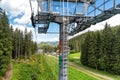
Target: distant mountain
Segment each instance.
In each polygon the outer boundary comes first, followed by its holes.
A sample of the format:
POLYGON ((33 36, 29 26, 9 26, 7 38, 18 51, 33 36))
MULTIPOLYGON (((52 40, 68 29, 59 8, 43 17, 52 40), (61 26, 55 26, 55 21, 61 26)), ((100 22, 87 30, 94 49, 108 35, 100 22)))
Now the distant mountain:
POLYGON ((60 43, 57 41, 52 41, 54 42, 49 41, 47 42, 45 43, 47 43, 54 46, 56 46, 60 43))

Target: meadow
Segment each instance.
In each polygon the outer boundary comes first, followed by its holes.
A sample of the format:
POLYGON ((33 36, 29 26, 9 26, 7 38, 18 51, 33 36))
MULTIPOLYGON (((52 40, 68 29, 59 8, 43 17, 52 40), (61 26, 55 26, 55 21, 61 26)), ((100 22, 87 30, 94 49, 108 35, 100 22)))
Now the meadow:
MULTIPOLYGON (((58 80, 58 59, 55 58, 55 57, 47 55, 36 55, 32 56, 32 58, 26 62, 23 60, 16 61, 12 61, 13 69, 13 74, 11 78, 11 80, 58 80)), ((82 72, 81 72, 73 67, 69 66, 68 68, 69 80, 98 80, 94 78, 82 72)))
MULTIPOLYGON (((98 74, 109 77, 113 78, 115 80, 120 80, 120 76, 118 75, 112 74, 105 71, 98 70, 85 66, 81 64, 80 59, 81 53, 79 52, 75 52, 77 53, 69 54, 68 58, 69 56, 69 61, 77 65, 82 68, 84 68, 84 69, 95 73, 98 74)), ((86 72, 85 71, 85 73, 86 73, 86 72)))

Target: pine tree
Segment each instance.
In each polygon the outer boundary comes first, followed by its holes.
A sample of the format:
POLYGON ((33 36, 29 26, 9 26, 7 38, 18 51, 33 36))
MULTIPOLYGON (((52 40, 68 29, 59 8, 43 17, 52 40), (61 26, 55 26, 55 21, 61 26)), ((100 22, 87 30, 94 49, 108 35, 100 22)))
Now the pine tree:
POLYGON ((81 54, 81 63, 85 65, 88 65, 88 57, 89 59, 88 54, 89 43, 90 37, 90 33, 89 31, 86 35, 86 37, 83 44, 82 45, 81 51, 82 49, 81 54))
POLYGON ((119 76, 120 72, 120 26, 116 26, 118 27, 114 36, 114 42, 112 50, 113 52, 111 53, 113 53, 111 57, 112 58, 111 65, 112 65, 111 72, 114 73, 118 74, 119 76))
POLYGON ((112 49, 114 42, 114 35, 112 34, 114 34, 109 25, 106 24, 105 26, 105 30, 104 28, 102 35, 103 33, 102 38, 103 38, 102 43, 102 52, 103 56, 102 56, 104 60, 104 65, 105 65, 104 69, 108 71, 110 70, 111 66, 110 67, 111 61, 112 49))
POLYGON ((6 14, 4 13, 1 18, 0 21, 0 75, 2 75, 3 76, 7 70, 8 69, 8 65, 10 65, 11 58, 12 46, 12 32, 10 28, 8 20, 6 14))
POLYGON ((23 46, 24 48, 24 44, 23 41, 24 43, 24 38, 23 31, 21 31, 20 34, 20 59, 23 55, 23 48, 24 50, 23 46))

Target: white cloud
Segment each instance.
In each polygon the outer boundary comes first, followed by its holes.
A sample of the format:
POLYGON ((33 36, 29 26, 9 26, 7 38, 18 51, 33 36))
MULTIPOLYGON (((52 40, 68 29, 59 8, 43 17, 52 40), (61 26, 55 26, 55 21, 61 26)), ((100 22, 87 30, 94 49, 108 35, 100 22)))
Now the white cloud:
POLYGON ((57 34, 38 34, 38 32, 34 38, 34 41, 37 41, 38 43, 44 41, 44 42, 51 41, 59 41, 59 35, 57 34))
MULTIPOLYGON (((6 11, 7 15, 11 16, 9 18, 9 20, 13 22, 14 23, 10 23, 13 27, 14 31, 16 28, 22 31, 26 30, 25 29, 26 27, 28 32, 31 31, 32 31, 33 35, 33 40, 35 40, 35 32, 34 28, 31 27, 33 26, 29 27, 27 25, 31 24, 30 18, 31 16, 31 10, 29 2, 29 0, 2 0, 2 5, 1 5, 4 10, 6 11)), ((37 9, 36 5, 37 6, 36 4, 38 4, 34 1, 32 1, 34 9, 33 7, 33 9, 37 10, 36 7, 37 9)))
POLYGON ((29 4, 29 1, 27 0, 2 0, 2 5, 3 9, 4 9, 8 12, 9 12, 12 17, 15 17, 23 13, 24 13, 26 8, 29 10, 28 8, 29 4))
POLYGON ((25 25, 14 24, 10 24, 13 26, 13 30, 17 29, 23 31, 24 33, 25 29, 26 28, 28 32, 32 31, 32 33, 36 33, 34 32, 34 28, 30 27, 32 28, 30 28, 25 25))
POLYGON ((114 16, 106 21, 107 23, 111 25, 111 26, 120 25, 120 14, 118 14, 114 16))
POLYGON ((20 18, 18 18, 14 19, 14 22, 18 24, 24 24, 22 25, 29 24, 31 22, 30 19, 31 14, 29 13, 30 14, 25 13, 24 16, 23 16, 20 18))
POLYGON ((88 29, 91 31, 94 31, 104 29, 104 25, 107 23, 108 24, 110 24, 111 28, 113 25, 113 27, 117 25, 120 25, 120 14, 118 14, 110 18, 109 19, 96 24, 97 25, 90 25, 92 26, 88 29))
MULTIPOLYGON (((30 23, 31 12, 30 3, 29 5, 29 0, 2 0, 2 8, 6 11, 8 11, 6 12, 10 15, 10 19, 11 18, 15 17, 14 22, 18 24, 26 24, 30 23), (21 17, 18 17, 19 16, 21 17)), ((34 2, 33 1, 34 9, 37 10, 36 7, 37 9, 36 5, 37 6, 36 4, 38 3, 34 2)))

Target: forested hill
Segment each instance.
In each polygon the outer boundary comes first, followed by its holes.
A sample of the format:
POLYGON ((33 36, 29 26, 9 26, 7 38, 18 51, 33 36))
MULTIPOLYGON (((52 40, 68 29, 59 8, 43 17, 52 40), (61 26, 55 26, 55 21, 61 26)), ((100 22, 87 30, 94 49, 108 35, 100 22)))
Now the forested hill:
POLYGON ((25 59, 30 58, 31 54, 35 53, 35 52, 37 49, 37 45, 36 43, 32 41, 32 34, 31 32, 27 32, 27 30, 26 28, 25 32, 23 32, 17 29, 14 32, 11 26, 10 28, 9 22, 5 13, 3 13, 0 17, 0 80, 1 80, 1 76, 5 76, 6 71, 9 69, 9 65, 11 64, 11 58, 16 59, 20 58, 24 58, 25 59))
MULTIPOLYGON (((81 51, 81 45, 83 44, 86 37, 89 33, 96 33, 94 34, 100 33, 100 35, 103 31, 104 30, 100 30, 96 31, 89 31, 83 34, 77 36, 69 40, 69 45, 72 51, 73 50, 77 52, 81 51)), ((112 30, 115 34, 117 30, 118 31, 120 27, 120 25, 119 25, 112 27, 106 23, 106 25, 104 26, 110 27, 111 31, 112 30)), ((105 29, 105 28, 104 27, 104 29, 105 29)))
POLYGON ((116 74, 120 74, 120 26, 112 27, 111 29, 110 25, 107 25, 106 23, 104 30, 92 32, 93 31, 90 31, 80 36, 78 36, 70 40, 69 39, 69 44, 71 48, 72 49, 76 51, 81 51, 81 63, 87 66, 97 69, 106 71, 112 73, 116 74))
POLYGON ((81 45, 83 44, 85 37, 87 34, 88 33, 84 33, 84 34, 77 36, 69 40, 69 45, 70 49, 76 51, 77 52, 81 51, 81 45))

